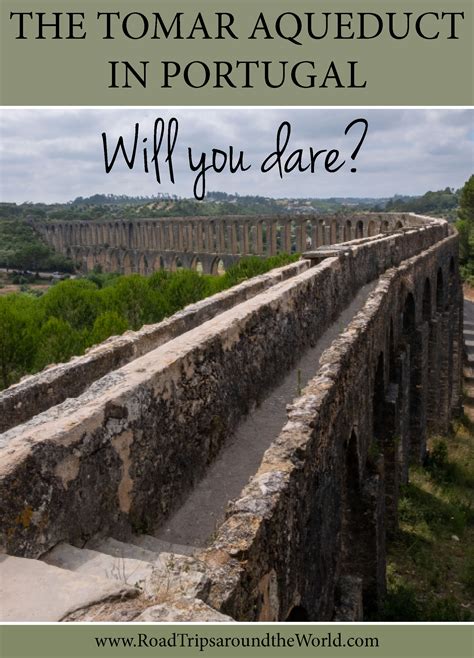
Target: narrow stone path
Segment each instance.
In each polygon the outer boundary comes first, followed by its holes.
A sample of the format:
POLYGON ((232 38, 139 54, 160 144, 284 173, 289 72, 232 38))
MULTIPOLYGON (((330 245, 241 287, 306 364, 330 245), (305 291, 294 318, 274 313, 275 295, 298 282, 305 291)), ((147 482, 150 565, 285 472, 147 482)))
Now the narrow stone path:
POLYGON ((474 422, 474 302, 464 299, 464 349, 466 357, 464 368, 464 409, 465 413, 471 422, 474 422))
POLYGON ((153 534, 161 540, 172 545, 202 547, 206 545, 223 520, 226 507, 230 500, 237 497, 251 476, 257 471, 265 451, 277 436, 285 423, 287 417, 286 408, 306 384, 317 372, 321 355, 348 324, 356 313, 362 308, 370 293, 375 287, 376 281, 363 287, 353 301, 327 330, 313 348, 308 349, 280 384, 270 392, 266 399, 245 418, 224 447, 203 478, 191 492, 184 504, 159 528, 153 534))

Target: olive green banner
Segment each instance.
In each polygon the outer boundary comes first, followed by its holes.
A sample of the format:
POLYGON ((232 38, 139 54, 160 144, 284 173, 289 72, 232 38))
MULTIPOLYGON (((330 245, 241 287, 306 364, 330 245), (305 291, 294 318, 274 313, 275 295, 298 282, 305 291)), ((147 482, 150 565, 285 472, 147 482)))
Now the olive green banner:
POLYGON ((113 625, 93 624, 89 625, 9 625, 1 627, 2 637, 1 658, 90 658, 159 656, 166 658, 221 656, 256 658, 262 656, 337 658, 343 657, 386 658, 473 658, 473 627, 466 625, 438 625, 318 624, 251 624, 164 625, 160 624, 113 625))
POLYGON ((201 2, 161 0, 0 0, 1 12, 0 104, 5 105, 276 105, 437 105, 460 106, 473 104, 473 0, 295 0, 291 3, 277 0, 205 0, 201 2))

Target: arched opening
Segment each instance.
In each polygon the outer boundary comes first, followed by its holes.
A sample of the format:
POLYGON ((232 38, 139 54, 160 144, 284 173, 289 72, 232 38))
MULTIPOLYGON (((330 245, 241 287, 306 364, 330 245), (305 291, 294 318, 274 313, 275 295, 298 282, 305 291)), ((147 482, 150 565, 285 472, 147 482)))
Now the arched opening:
POLYGON ((368 236, 371 237, 376 235, 376 225, 374 221, 372 220, 371 220, 368 225, 368 236))
POLYGON ((347 220, 345 224, 344 231, 344 241, 346 242, 351 240, 352 236, 352 224, 350 220, 347 220))
POLYGON ((251 224, 252 225, 249 225, 248 237, 249 243, 248 249, 250 254, 256 254, 257 252, 256 237, 257 233, 257 229, 255 225, 251 224))
POLYGON ((161 255, 157 255, 154 259, 153 264, 153 272, 158 271, 164 269, 164 261, 162 256, 161 255))
POLYGON ((388 378, 389 382, 395 382, 397 377, 396 368, 396 359, 395 350, 394 339, 393 318, 391 318, 389 328, 389 338, 388 342, 389 348, 389 369, 388 378))
POLYGON ((378 358, 376 370, 374 378, 373 403, 373 434, 372 453, 376 450, 381 451, 382 442, 384 437, 384 421, 385 411, 384 407, 385 397, 384 374, 384 356, 381 351, 378 358))
POLYGON ((201 260, 197 257, 196 256, 193 260, 191 265, 191 269, 192 269, 198 273, 201 274, 203 273, 203 265, 201 260))
POLYGON ((412 293, 408 293, 405 302, 403 313, 403 331, 406 338, 410 338, 415 329, 416 324, 415 305, 415 301, 412 293))
POLYGON ((388 220, 384 220, 382 223, 381 228, 382 232, 387 233, 385 232, 389 232, 389 222, 388 220))
POLYGON ((395 229, 398 230, 403 228, 403 224, 401 220, 399 220, 396 222, 395 229))
POLYGON ((225 273, 225 269, 224 262, 221 258, 215 258, 213 262, 212 261, 211 274, 212 274, 216 275, 214 276, 220 276, 225 273))
POLYGON ((437 274, 436 298, 436 308, 437 312, 442 312, 444 307, 444 297, 443 280, 443 276, 441 268, 439 268, 437 274))
POLYGON ((174 258, 172 262, 172 271, 175 272, 183 269, 184 268, 183 263, 180 257, 179 258, 178 256, 174 258))
POLYGON ((214 220, 210 220, 208 226, 208 248, 210 253, 215 253, 216 251, 216 225, 214 220))
POLYGON ((363 222, 360 220, 359 220, 356 225, 356 239, 359 239, 363 237, 363 222))
POLYGON ((132 259, 129 253, 130 252, 126 252, 123 259, 123 274, 128 275, 132 273, 134 271, 132 259))
POLYGON ((259 253, 261 255, 268 255, 268 230, 267 223, 265 222, 260 222, 261 238, 261 247, 259 253))
POLYGON ((92 252, 89 252, 86 258, 86 262, 87 272, 91 272, 94 270, 95 262, 94 255, 92 252))
POLYGON ((225 253, 229 253, 228 224, 225 220, 221 219, 220 221, 221 241, 220 247, 219 251, 221 251, 225 253))
POLYGON ((288 616, 285 621, 290 622, 304 622, 309 621, 309 617, 307 611, 303 606, 297 605, 292 608, 288 616))
POLYGON ((143 275, 147 275, 148 265, 147 260, 145 255, 141 254, 139 258, 138 270, 139 274, 143 275))
POLYGON ((233 221, 230 228, 231 234, 231 254, 238 254, 242 253, 242 227, 240 223, 241 222, 233 221))
POLYGON ((308 250, 312 249, 313 245, 312 224, 310 220, 305 221, 305 246, 307 250, 308 250))
POLYGON ((423 321, 430 321, 432 313, 431 312, 431 288, 430 279, 426 278, 424 286, 422 305, 422 315, 423 321))
POLYGON ((409 437, 404 456, 404 463, 408 463, 408 452, 415 463, 419 463, 424 457, 426 450, 426 401, 424 379, 424 371, 426 363, 423 357, 423 332, 417 331, 416 324, 416 312, 415 301, 412 293, 408 293, 405 302, 403 314, 403 335, 405 341, 409 346, 409 437))

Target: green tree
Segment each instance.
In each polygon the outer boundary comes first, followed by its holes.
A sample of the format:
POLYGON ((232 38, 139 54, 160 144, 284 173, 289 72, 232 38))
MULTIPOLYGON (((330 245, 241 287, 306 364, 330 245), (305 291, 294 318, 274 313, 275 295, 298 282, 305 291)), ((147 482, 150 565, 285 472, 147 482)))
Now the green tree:
POLYGON ((48 259, 51 254, 50 250, 47 246, 39 243, 27 245, 16 252, 14 257, 18 266, 25 270, 30 270, 38 272, 48 259))
POLYGON ((54 317, 50 317, 42 326, 38 333, 37 350, 34 365, 36 370, 40 370, 50 363, 60 363, 69 360, 73 355, 81 353, 83 349, 83 342, 81 333, 73 329, 67 321, 54 317))
POLYGON ((474 175, 471 176, 462 188, 460 196, 459 209, 459 217, 474 226, 474 175))
POLYGON ((459 234, 460 248, 460 258, 463 276, 468 279, 474 276, 474 175, 472 175, 463 187, 460 193, 460 201, 458 214, 459 218, 456 225, 459 234))
POLYGON ((17 294, 0 297, 0 374, 2 386, 7 387, 29 371, 32 366, 37 342, 36 334, 38 323, 38 315, 35 305, 35 299, 28 295, 17 294))
POLYGON ((105 309, 111 311, 116 311, 118 315, 126 318, 129 328, 136 330, 140 328, 143 324, 155 322, 163 317, 161 301, 150 287, 145 277, 137 274, 133 274, 127 276, 119 277, 110 285, 105 287, 102 291, 102 298, 105 303, 105 309))
POLYGON ((98 288, 92 281, 83 280, 69 280, 60 282, 55 285, 41 298, 39 303, 43 307, 46 318, 55 317, 69 323, 73 329, 80 330, 86 328, 91 329, 95 321, 101 310, 101 303, 98 288))
POLYGON ((112 335, 119 335, 128 329, 128 324, 126 319, 115 311, 106 311, 98 316, 95 321, 91 332, 90 341, 91 344, 97 344, 105 340, 112 335))

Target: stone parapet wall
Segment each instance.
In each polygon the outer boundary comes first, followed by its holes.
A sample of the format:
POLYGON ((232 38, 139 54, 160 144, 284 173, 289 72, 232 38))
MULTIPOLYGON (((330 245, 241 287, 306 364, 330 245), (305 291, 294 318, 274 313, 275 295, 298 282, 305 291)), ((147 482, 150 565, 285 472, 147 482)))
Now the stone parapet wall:
MULTIPOLYGON (((93 382, 112 371, 209 319, 269 287, 307 269, 311 262, 303 260, 254 278, 228 290, 189 306, 160 323, 144 327, 137 332, 127 332, 119 337, 113 337, 101 344, 88 350, 84 356, 72 358, 68 363, 51 366, 39 373, 28 377, 0 393, 0 433, 16 425, 25 422, 37 414, 69 398, 78 396, 93 382)), ((447 234, 448 227, 445 221, 420 218, 420 227, 389 235, 366 238, 352 242, 352 247, 365 245, 370 262, 369 280, 376 277, 384 269, 409 257, 418 250, 423 249, 447 234), (370 246, 375 239, 379 245, 377 259, 370 257, 370 246)), ((359 267, 365 268, 363 252, 359 252, 359 267)), ((325 258, 329 252, 323 252, 321 257, 325 258)), ((336 247, 344 249, 345 243, 336 247)))
MULTIPOLYGON (((146 532, 166 519, 197 483, 237 425, 295 363, 309 345, 314 345, 365 284, 379 279, 364 306, 321 358, 319 371, 288 410, 288 422, 267 451, 257 472, 230 507, 210 546, 195 557, 209 584, 201 599, 215 611, 241 621, 301 619, 355 619, 377 608, 385 592, 385 534, 396 526, 399 485, 407 481, 408 463, 424 459, 428 431, 446 431, 453 411, 459 410, 462 348, 461 289, 457 261, 458 240, 445 221, 414 217, 412 227, 317 250, 295 269, 290 277, 252 290, 203 322, 150 347, 146 332, 158 331, 159 325, 146 329, 133 348, 145 349, 89 385, 87 389, 0 435, 1 549, 15 556, 38 557, 62 540, 81 546, 96 533, 126 539, 132 533, 146 532)), ((205 302, 218 305, 217 297, 205 302)))
POLYGON ((60 540, 79 541, 99 531, 125 533, 132 528, 137 530, 166 517, 198 479, 237 423, 291 366, 308 345, 314 344, 361 287, 404 258, 406 252, 420 251, 447 229, 442 223, 411 232, 389 236, 350 248, 338 257, 327 258, 322 263, 272 287, 100 378, 79 396, 59 404, 1 435, 1 487, 3 499, 9 501, 2 513, 3 544, 12 554, 36 556, 60 540))
POLYGON ((341 582, 349 576, 361 579, 366 611, 377 605, 383 595, 385 583, 385 533, 393 524, 399 484, 405 481, 409 458, 419 461, 423 452, 417 442, 425 442, 427 429, 434 427, 425 416, 429 398, 438 412, 435 427, 447 425, 452 411, 458 407, 461 360, 453 347, 460 331, 459 300, 460 282, 456 264, 458 245, 454 235, 383 274, 363 309, 321 358, 320 370, 289 410, 288 421, 278 438, 266 452, 258 472, 228 509, 227 518, 210 548, 198 557, 207 563, 214 582, 207 603, 238 620, 271 621, 288 619, 294 609, 304 610, 308 619, 331 620, 341 603, 341 582), (434 332, 436 339, 430 347, 427 337, 434 332), (418 395, 418 408, 413 409, 413 394, 418 395), (417 344, 417 336, 425 336, 425 345, 417 344), (417 388, 419 380, 425 381, 423 391, 417 388), (418 447, 418 455, 409 452, 412 447, 418 447), (409 433, 413 423, 418 433, 409 433), (441 364, 432 371, 438 358, 441 364), (424 418, 424 427, 417 425, 424 418))
POLYGON ((106 374, 139 357, 181 334, 216 316, 220 313, 248 299, 269 287, 287 279, 309 268, 310 262, 303 260, 253 278, 225 291, 191 305, 159 323, 146 326, 137 331, 127 331, 123 335, 112 337, 100 344, 89 349, 84 356, 74 357, 67 363, 50 366, 39 373, 24 378, 17 384, 13 385, 0 393, 0 432, 26 421, 45 410, 62 402, 67 398, 76 397, 95 381, 106 374))

